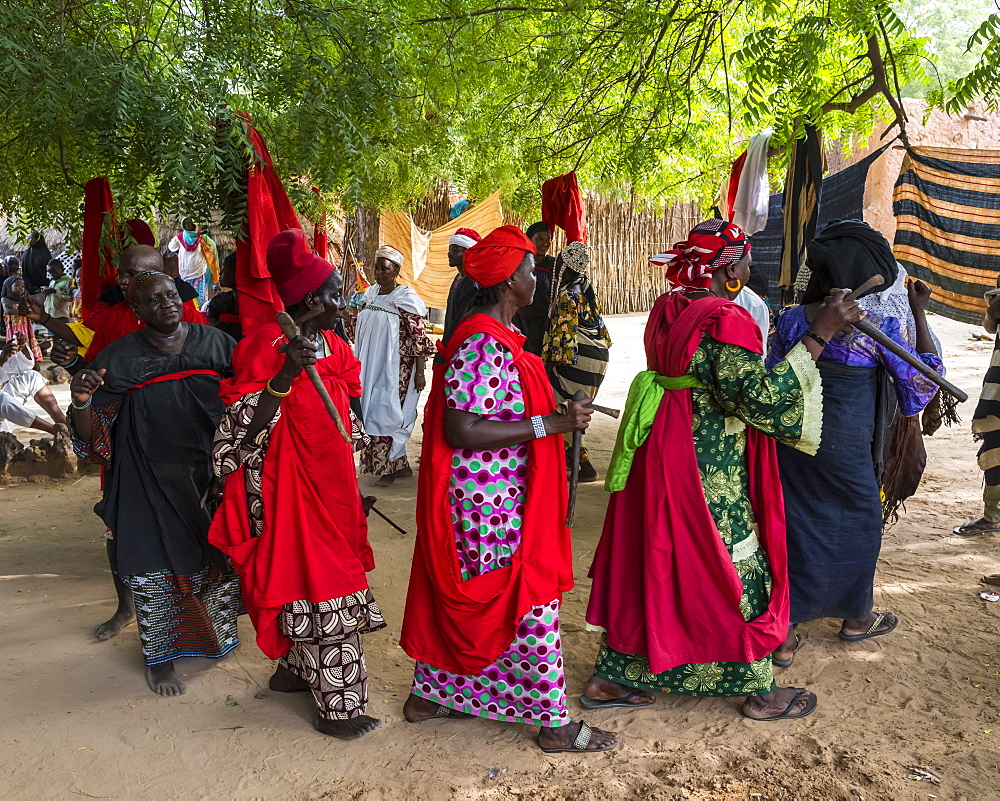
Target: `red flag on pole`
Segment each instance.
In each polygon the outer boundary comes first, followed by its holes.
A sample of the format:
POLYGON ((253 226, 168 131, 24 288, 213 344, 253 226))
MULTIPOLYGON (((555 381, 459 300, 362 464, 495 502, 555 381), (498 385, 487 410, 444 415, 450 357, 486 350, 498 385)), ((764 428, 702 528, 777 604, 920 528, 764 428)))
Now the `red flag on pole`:
POLYGON ((83 319, 87 319, 102 292, 116 280, 115 256, 117 248, 110 246, 110 242, 117 243, 119 239, 114 216, 114 202, 108 180, 102 176, 88 181, 85 187, 84 224, 81 251, 81 267, 80 282, 83 319), (106 223, 110 238, 102 249, 101 242, 106 223))
POLYGON ((256 154, 256 161, 250 165, 248 180, 247 229, 237 245, 236 283, 239 294, 239 311, 243 330, 248 331, 261 322, 274 323, 277 312, 284 308, 270 275, 266 262, 267 245, 275 235, 290 228, 301 228, 301 224, 274 168, 268 149, 261 136, 247 118, 247 133, 256 154))

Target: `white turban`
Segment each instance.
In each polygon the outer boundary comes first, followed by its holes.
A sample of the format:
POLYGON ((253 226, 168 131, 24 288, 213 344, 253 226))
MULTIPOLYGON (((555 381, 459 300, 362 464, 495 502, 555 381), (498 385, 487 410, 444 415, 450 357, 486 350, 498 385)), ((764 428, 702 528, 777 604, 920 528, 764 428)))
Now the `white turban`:
POLYGON ((463 234, 456 233, 449 238, 449 245, 455 245, 467 249, 478 243, 477 241, 470 237, 463 234))
POLYGON ((384 245, 378 248, 375 254, 375 258, 385 258, 400 267, 404 264, 404 257, 399 251, 392 247, 384 245))

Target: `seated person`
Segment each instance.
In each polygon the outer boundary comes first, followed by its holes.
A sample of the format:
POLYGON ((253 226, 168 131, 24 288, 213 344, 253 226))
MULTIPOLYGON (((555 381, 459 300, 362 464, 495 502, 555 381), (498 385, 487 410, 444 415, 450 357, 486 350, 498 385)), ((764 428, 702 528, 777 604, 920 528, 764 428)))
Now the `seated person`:
POLYGON ((15 332, 0 351, 0 431, 13 432, 15 425, 39 430, 53 435, 58 427, 65 426, 66 418, 43 376, 34 369, 35 362, 26 338, 22 332, 15 332), (53 423, 46 422, 25 405, 31 397, 52 417, 53 423))

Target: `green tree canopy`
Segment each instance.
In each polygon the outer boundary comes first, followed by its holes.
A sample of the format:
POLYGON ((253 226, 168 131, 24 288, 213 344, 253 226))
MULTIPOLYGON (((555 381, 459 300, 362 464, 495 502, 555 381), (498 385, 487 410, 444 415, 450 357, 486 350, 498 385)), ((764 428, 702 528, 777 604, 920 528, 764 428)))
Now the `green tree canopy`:
MULTIPOLYGON (((849 140, 898 107, 899 86, 922 72, 925 42, 907 31, 887 0, 764 0, 755 4, 700 0, 557 0, 529 6, 493 6, 483 0, 120 0, 38 0, 0 6, 0 151, 0 206, 21 225, 77 226, 83 185, 90 177, 106 174, 124 211, 141 214, 151 208, 204 216, 239 193, 239 176, 248 154, 238 110, 253 116, 300 208, 309 209, 312 184, 345 206, 401 207, 423 196, 433 181, 442 177, 480 197, 500 186, 520 211, 537 207, 540 181, 575 167, 584 186, 613 195, 633 188, 644 198, 708 198, 746 135, 773 126, 778 152, 808 120, 821 122, 828 136, 849 140)), ((230 207, 232 227, 238 227, 239 205, 230 207)))

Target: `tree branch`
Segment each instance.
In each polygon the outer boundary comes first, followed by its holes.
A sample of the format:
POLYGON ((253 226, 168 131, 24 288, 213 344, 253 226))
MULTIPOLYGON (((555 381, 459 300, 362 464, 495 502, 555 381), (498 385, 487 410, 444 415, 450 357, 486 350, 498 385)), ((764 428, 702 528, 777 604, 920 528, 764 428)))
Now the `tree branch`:
POLYGON ((416 20, 414 24, 422 25, 432 23, 450 21, 491 14, 506 12, 526 12, 549 13, 560 13, 562 9, 546 8, 535 8, 523 6, 508 6, 488 9, 483 9, 465 14, 416 20))

